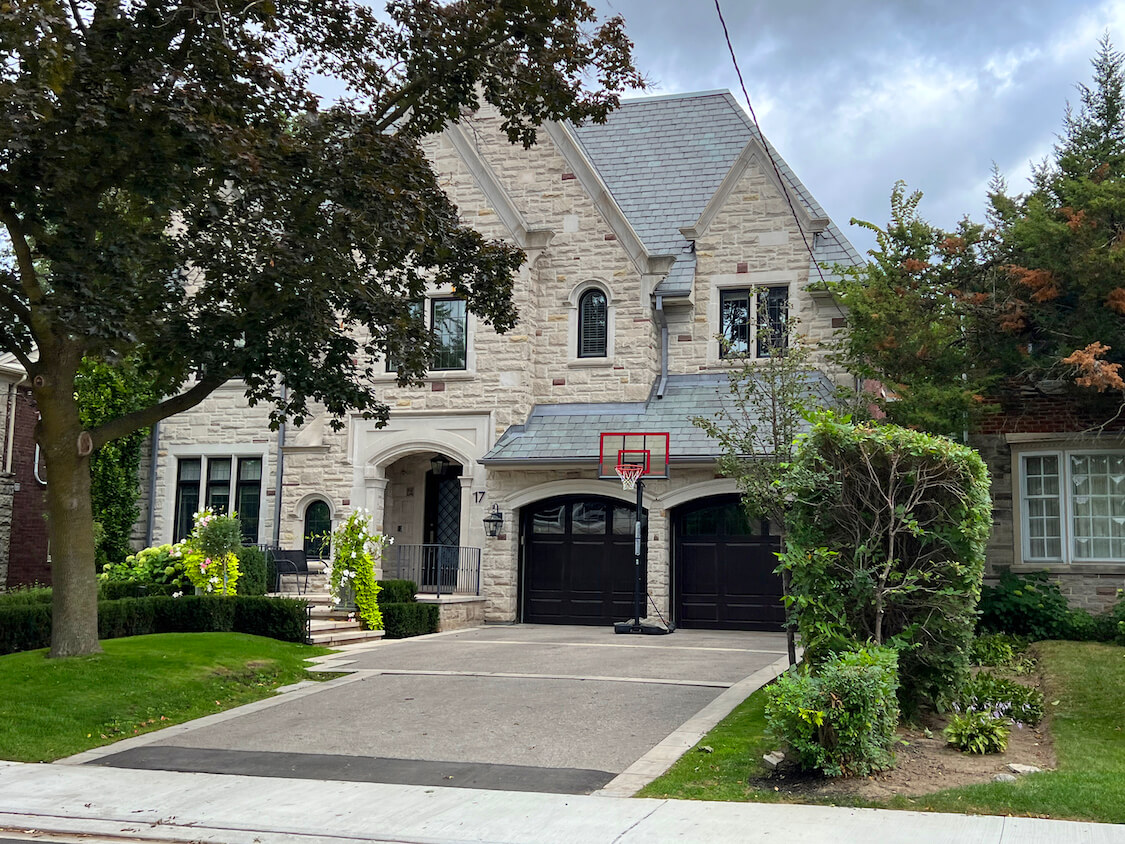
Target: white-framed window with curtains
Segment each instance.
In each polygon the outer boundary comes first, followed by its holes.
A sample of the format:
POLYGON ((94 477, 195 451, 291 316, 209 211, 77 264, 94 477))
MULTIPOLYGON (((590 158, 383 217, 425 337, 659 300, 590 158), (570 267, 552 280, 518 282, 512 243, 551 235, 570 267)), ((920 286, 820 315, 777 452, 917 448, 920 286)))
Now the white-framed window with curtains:
POLYGON ((1125 450, 1104 450, 1080 448, 1026 451, 1019 455, 1017 465, 1022 556, 1025 562, 1072 563, 1125 562, 1125 450))

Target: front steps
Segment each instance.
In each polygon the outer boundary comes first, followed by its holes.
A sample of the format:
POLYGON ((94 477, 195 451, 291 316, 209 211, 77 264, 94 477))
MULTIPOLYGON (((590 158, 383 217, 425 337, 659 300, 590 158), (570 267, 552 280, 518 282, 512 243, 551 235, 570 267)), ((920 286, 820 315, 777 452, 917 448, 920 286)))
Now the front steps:
MULTIPOLYGON (((326 577, 322 574, 314 573, 309 575, 307 590, 298 594, 297 583, 292 575, 283 578, 282 591, 274 596, 307 600, 311 609, 311 644, 332 647, 380 640, 385 635, 383 630, 374 631, 364 629, 357 613, 350 619, 347 611, 340 611, 332 602, 327 586, 326 577)), ((304 589, 303 575, 300 579, 300 586, 304 589)))

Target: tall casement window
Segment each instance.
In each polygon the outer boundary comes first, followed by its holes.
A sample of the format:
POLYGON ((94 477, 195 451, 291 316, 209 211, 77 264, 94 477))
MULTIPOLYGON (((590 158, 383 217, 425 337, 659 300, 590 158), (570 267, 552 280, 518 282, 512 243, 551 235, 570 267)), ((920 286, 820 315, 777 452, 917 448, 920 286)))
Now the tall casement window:
POLYGON ((329 552, 328 539, 332 529, 330 508, 327 502, 318 500, 310 503, 306 508, 304 522, 304 549, 308 559, 321 559, 326 558, 329 552))
POLYGON ((237 512, 240 519, 244 542, 251 544, 259 542, 263 471, 262 457, 217 456, 213 457, 183 457, 178 460, 174 528, 174 541, 181 541, 191 533, 194 513, 204 507, 219 513, 237 512))
MULTIPOLYGON (((436 371, 467 370, 468 332, 466 300, 455 298, 430 298, 426 303, 416 302, 411 304, 411 313, 426 320, 433 340, 433 351, 429 369, 436 371)), ((388 356, 385 366, 388 373, 397 371, 399 362, 388 356)))
POLYGON ((788 311, 788 286, 762 288, 729 288, 719 290, 720 335, 725 339, 720 348, 720 357, 725 358, 745 357, 751 354, 760 358, 768 357, 786 346, 788 311))
POLYGON ((578 344, 577 357, 582 358, 607 357, 608 321, 608 305, 605 293, 597 289, 591 289, 581 295, 578 306, 578 344))
POLYGON ((1059 450, 1024 454, 1020 459, 1021 530, 1023 539, 1024 560, 1069 563, 1098 562, 1125 562, 1125 452, 1115 451, 1059 450))
POLYGON ((788 287, 769 287, 758 292, 757 309, 757 320, 756 353, 759 358, 769 357, 779 353, 784 354, 787 342, 788 302, 788 287))
POLYGON ((430 325, 434 346, 431 370, 463 370, 467 368, 467 313, 465 300, 453 298, 435 298, 430 300, 430 325))

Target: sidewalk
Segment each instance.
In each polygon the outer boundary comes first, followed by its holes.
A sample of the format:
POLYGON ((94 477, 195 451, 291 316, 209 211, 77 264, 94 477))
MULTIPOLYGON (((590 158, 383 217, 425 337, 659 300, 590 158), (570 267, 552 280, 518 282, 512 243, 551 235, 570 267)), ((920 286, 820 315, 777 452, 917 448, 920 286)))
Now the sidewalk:
POLYGON ((223 844, 303 844, 307 842, 490 842, 558 842, 564 844, 658 844, 667 842, 819 844, 823 842, 905 844, 1125 844, 1125 826, 986 816, 969 816, 814 806, 718 803, 567 795, 119 769, 113 768, 0 762, 0 840, 36 830, 36 840, 186 842, 219 842, 223 844))

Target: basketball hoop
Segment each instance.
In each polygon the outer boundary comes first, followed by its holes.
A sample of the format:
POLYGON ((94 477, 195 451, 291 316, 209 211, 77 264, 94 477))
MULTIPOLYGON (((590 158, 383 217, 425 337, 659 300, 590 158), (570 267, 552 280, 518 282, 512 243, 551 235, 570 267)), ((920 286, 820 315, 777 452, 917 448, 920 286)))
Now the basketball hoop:
POLYGON ((619 464, 615 466, 616 473, 621 480, 623 490, 635 490, 637 481, 644 472, 645 466, 639 463, 633 463, 631 464, 619 464))

